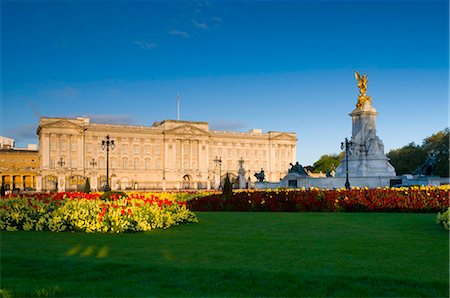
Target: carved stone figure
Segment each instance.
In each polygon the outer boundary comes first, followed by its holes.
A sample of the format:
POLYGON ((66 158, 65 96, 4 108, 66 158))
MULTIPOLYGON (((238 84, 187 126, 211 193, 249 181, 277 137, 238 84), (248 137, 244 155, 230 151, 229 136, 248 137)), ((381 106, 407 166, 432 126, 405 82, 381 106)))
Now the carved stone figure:
POLYGON ((294 166, 292 163, 290 163, 291 169, 288 170, 289 173, 297 173, 301 175, 309 176, 304 168, 297 162, 296 163, 294 166))
POLYGON ((369 155, 373 155, 384 154, 384 146, 382 142, 376 134, 374 129, 370 129, 367 137, 366 142, 367 154, 369 155))
POLYGON ((264 170, 261 167, 261 171, 259 173, 255 173, 254 175, 258 181, 259 182, 264 182, 265 178, 264 170))
POLYGON ((366 102, 372 103, 372 99, 371 97, 366 95, 367 90, 368 76, 364 74, 361 76, 355 69, 355 77, 358 83, 359 92, 358 99, 356 106, 358 108, 363 108, 366 102))
POLYGON ((427 158, 424 164, 418 167, 414 173, 413 174, 421 175, 430 176, 432 175, 437 163, 435 155, 432 152, 427 158))

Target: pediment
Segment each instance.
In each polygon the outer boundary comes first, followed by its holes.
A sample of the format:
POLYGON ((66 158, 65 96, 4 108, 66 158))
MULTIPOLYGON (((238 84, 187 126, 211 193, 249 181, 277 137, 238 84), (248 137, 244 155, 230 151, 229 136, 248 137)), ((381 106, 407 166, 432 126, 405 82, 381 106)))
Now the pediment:
POLYGON ((168 130, 164 133, 168 134, 172 134, 187 135, 208 135, 208 132, 207 132, 192 125, 187 124, 185 125, 179 126, 175 128, 168 130))
POLYGON ((277 135, 276 135, 270 138, 273 140, 282 140, 295 141, 297 140, 296 137, 292 136, 291 134, 285 133, 281 133, 277 135))
POLYGON ((49 128, 66 129, 81 129, 82 127, 67 120, 59 120, 57 121, 56 121, 42 125, 41 128, 49 128))

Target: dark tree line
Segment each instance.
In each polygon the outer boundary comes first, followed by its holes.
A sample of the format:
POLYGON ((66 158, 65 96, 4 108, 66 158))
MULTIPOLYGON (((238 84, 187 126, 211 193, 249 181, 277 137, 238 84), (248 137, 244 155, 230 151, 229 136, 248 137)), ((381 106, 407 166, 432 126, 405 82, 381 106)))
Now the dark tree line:
POLYGON ((386 157, 390 158, 390 162, 396 170, 397 175, 408 174, 414 173, 419 166, 423 165, 428 156, 434 154, 436 158, 436 166, 433 172, 434 175, 445 177, 449 177, 449 129, 447 128, 436 133, 431 136, 424 139, 422 145, 418 145, 411 143, 401 148, 390 151, 386 157))

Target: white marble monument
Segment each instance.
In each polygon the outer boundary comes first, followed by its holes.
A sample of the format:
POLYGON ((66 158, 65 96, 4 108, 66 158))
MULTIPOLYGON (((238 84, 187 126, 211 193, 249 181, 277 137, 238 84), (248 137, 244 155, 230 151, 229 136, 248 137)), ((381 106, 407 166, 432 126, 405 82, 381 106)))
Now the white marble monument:
MULTIPOLYGON (((352 118, 352 135, 348 153, 348 171, 349 177, 391 177, 396 175, 395 170, 384 153, 384 146, 382 140, 377 136, 376 127, 376 117, 378 113, 372 104, 372 98, 366 95, 367 85, 367 75, 360 76, 356 70, 355 75, 358 82, 358 86, 360 90, 356 107, 350 114, 352 118)), ((336 171, 336 177, 346 177, 346 158, 345 156, 336 171)))

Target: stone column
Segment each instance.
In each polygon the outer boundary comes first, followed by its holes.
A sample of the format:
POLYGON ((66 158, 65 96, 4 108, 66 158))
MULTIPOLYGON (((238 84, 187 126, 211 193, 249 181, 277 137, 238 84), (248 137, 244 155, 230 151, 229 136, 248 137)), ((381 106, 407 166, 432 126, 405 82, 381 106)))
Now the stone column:
POLYGON ((64 192, 66 188, 65 187, 66 181, 64 172, 60 172, 58 175, 58 192, 64 192))
POLYGON ((41 192, 42 190, 42 177, 41 175, 37 175, 36 178, 35 184, 36 190, 37 192, 41 192))

